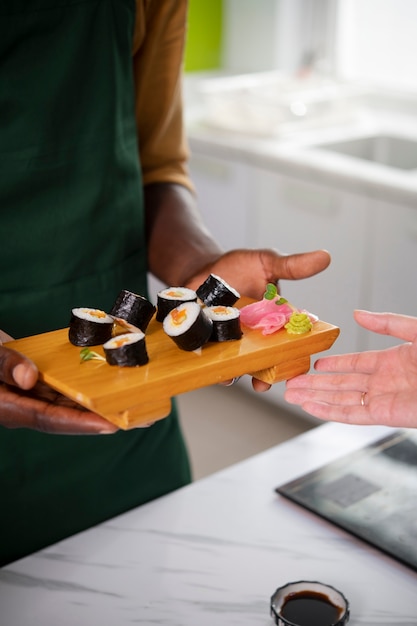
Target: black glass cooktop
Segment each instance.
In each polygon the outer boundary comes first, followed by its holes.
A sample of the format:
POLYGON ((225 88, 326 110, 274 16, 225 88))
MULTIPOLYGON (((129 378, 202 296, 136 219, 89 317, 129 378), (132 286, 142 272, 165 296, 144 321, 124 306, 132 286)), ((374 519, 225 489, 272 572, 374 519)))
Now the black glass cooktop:
POLYGON ((297 479, 275 488, 279 494, 315 513, 364 540, 417 571, 417 431, 395 430, 387 436, 359 450, 345 456, 297 479))

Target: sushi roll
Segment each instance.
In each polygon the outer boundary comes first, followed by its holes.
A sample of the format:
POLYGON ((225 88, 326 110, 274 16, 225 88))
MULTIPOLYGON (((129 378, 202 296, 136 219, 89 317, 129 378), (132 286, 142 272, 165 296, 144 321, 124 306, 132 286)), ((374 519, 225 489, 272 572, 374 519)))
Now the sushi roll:
POLYGON ((109 314, 114 317, 119 324, 126 327, 127 330, 140 330, 144 333, 157 308, 152 303, 143 296, 139 295, 127 290, 122 290, 119 294, 109 314))
POLYGON ((213 326, 210 340, 216 342, 222 342, 226 341, 237 340, 242 337, 242 332, 240 324, 240 312, 238 308, 227 306, 213 306, 211 307, 206 307, 204 311, 208 317, 212 320, 213 326))
POLYGON ((240 294, 225 281, 217 275, 210 274, 206 280, 196 291, 198 298, 207 306, 215 306, 219 305, 228 306, 233 306, 240 297, 240 294))
POLYGON ((138 332, 136 333, 128 333, 116 336, 104 343, 103 348, 107 363, 123 367, 132 367, 144 365, 148 363, 149 359, 146 347, 144 332, 138 332))
POLYGON ((184 287, 169 287, 157 293, 157 307, 156 320, 162 323, 167 314, 176 307, 185 302, 197 302, 197 295, 195 291, 184 287))
POLYGON ((181 350, 190 351, 196 350, 209 341, 212 330, 212 322, 209 318, 203 311, 199 304, 195 302, 185 302, 168 313, 163 322, 163 328, 165 332, 177 345, 181 350))
POLYGON ((73 345, 82 347, 102 344, 111 338, 114 322, 113 318, 103 311, 98 309, 81 307, 72 309, 69 327, 69 340, 73 345))

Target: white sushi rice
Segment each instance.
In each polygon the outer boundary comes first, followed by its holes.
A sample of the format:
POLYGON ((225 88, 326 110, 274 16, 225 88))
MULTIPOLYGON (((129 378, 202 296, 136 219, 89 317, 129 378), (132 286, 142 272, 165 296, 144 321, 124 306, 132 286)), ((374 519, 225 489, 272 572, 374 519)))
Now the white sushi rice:
POLYGON ((113 324, 113 318, 103 311, 98 309, 89 308, 83 307, 72 309, 72 314, 77 318, 96 323, 103 324, 113 324))
POLYGON ((240 313, 239 308, 227 306, 219 305, 217 306, 210 306, 203 309, 206 314, 213 322, 220 321, 226 321, 231 319, 235 319, 240 317, 240 313))
POLYGON ((103 345, 103 349, 108 350, 113 349, 117 349, 125 345, 135 343, 144 339, 145 336, 143 332, 139 331, 141 332, 129 333, 121 334, 114 337, 109 340, 103 345))
POLYGON ((167 300, 176 300, 180 301, 182 300, 187 301, 191 301, 196 299, 196 292, 191 289, 183 287, 169 287, 158 292, 158 296, 167 300))
POLYGON ((168 335, 173 337, 178 336, 186 332, 194 323, 200 314, 201 308, 199 304, 195 302, 185 302, 177 307, 164 318, 163 325, 164 330, 168 335), (182 313, 184 310, 186 314, 183 321, 175 322, 175 316, 182 313))

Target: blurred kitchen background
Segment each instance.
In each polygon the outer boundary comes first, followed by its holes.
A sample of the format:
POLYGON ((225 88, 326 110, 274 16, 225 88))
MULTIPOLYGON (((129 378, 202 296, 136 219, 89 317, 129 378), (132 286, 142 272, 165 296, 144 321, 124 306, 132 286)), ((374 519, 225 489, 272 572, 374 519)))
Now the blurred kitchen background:
MULTIPOLYGON (((281 283, 282 294, 295 304, 342 328, 332 352, 378 349, 393 344, 392 340, 366 333, 355 325, 351 314, 355 308, 416 314, 415 273, 417 254, 417 46, 417 2, 413 0, 190 0, 184 88, 186 120, 191 151, 191 171, 205 220, 225 248, 273 246, 287 253, 326 248, 332 253, 332 266, 319 276, 303 281, 281 283)), ((234 388, 208 388, 180 396, 179 400, 196 479, 317 425, 317 421, 283 403, 283 382, 261 396, 252 391, 249 377, 243 377, 234 388)), ((154 295, 161 285, 150 279, 150 290, 154 295)))

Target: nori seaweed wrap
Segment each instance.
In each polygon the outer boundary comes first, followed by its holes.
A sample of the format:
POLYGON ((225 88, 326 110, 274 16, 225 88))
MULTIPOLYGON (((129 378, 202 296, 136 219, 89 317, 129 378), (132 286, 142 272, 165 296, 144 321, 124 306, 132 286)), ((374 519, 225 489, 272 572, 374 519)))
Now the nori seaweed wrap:
POLYGON ((144 365, 148 363, 149 359, 146 347, 144 332, 128 333, 116 336, 108 341, 102 346, 105 353, 107 364, 123 367, 132 367, 144 365))
POLYGON ((158 292, 157 297, 157 306, 156 321, 162 322, 170 311, 177 307, 184 302, 197 302, 197 295, 195 291, 184 287, 169 287, 158 292))
POLYGON ((73 345, 81 347, 92 346, 102 344, 110 339, 112 335, 114 320, 102 310, 83 307, 72 309, 69 327, 69 340, 73 345))
POLYGON ((233 306, 240 297, 239 293, 225 281, 217 275, 210 274, 205 281, 196 291, 198 298, 207 306, 214 306, 218 305, 229 306, 233 306))
POLYGON ((194 302, 186 302, 171 311, 165 318, 163 322, 163 328, 166 333, 176 344, 181 349, 187 351, 197 350, 209 341, 212 330, 212 322, 203 311, 198 303, 194 302))
POLYGON ((118 319, 120 319, 125 321, 139 329, 144 333, 157 308, 148 300, 143 296, 139 295, 127 290, 122 290, 119 294, 109 314, 118 319))
POLYGON ((238 308, 227 306, 212 306, 204 309, 204 311, 212 321, 213 327, 210 341, 217 342, 222 342, 235 340, 239 340, 242 336, 242 332, 240 322, 240 312, 238 308))

